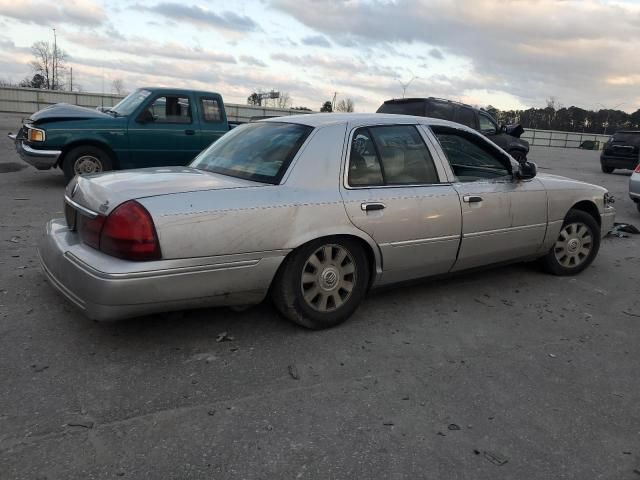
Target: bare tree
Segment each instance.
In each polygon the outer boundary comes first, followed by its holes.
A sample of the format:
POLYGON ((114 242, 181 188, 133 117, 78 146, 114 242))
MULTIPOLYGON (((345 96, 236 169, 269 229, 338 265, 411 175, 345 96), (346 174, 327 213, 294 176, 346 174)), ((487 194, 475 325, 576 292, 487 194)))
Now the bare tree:
POLYGON ((351 98, 347 98, 339 101, 336 107, 336 111, 341 112, 354 112, 354 103, 352 99, 351 98))
POLYGON ((291 99, 288 93, 289 92, 281 92, 279 97, 278 98, 274 100, 277 108, 283 108, 281 109, 289 108, 291 104, 291 99))
POLYGON ((34 74, 41 75, 44 80, 44 88, 52 90, 62 90, 64 86, 60 73, 65 67, 66 55, 64 51, 48 42, 38 41, 31 46, 34 57, 30 64, 34 74))
POLYGON ((118 95, 124 95, 127 93, 126 89, 125 84, 122 78, 117 78, 112 81, 112 90, 118 95))

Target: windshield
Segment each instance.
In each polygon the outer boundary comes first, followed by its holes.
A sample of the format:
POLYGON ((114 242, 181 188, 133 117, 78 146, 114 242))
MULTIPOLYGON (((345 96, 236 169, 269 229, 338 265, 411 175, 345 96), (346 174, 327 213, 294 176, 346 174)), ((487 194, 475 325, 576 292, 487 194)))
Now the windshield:
POLYGON ((109 110, 116 113, 121 116, 131 115, 136 109, 152 92, 143 89, 134 91, 109 110))
POLYGON ((195 158, 191 165, 195 168, 212 172, 255 181, 275 184, 279 183, 291 161, 305 140, 313 129, 308 126, 290 123, 268 122, 259 122, 242 125, 230 131, 195 158))

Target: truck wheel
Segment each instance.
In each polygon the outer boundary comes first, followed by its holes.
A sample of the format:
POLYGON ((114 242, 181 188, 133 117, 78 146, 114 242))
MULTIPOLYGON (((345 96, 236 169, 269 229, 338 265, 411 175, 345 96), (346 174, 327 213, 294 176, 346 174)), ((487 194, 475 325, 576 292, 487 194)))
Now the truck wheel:
POLYGON ((62 166, 65 177, 68 183, 76 175, 83 175, 112 170, 113 166, 110 156, 103 150, 94 146, 87 145, 75 147, 65 155, 62 166))
POLYGON ((508 152, 514 159, 520 163, 526 161, 526 152, 517 149, 513 149, 508 152))
POLYGON ((598 252, 600 245, 600 227, 594 218, 584 211, 571 209, 567 214, 557 240, 548 253, 541 259, 543 267, 550 273, 560 276, 574 275, 579 273, 591 264, 598 252))
POLYGON ((340 238, 326 238, 311 242, 294 251, 286 258, 275 279, 272 291, 273 302, 282 315, 293 322, 310 329, 322 329, 335 326, 343 322, 352 315, 366 294, 370 273, 369 263, 366 254, 355 240, 340 238))
POLYGON ((603 164, 601 164, 601 169, 603 173, 611 174, 614 170, 614 167, 606 166, 603 164))

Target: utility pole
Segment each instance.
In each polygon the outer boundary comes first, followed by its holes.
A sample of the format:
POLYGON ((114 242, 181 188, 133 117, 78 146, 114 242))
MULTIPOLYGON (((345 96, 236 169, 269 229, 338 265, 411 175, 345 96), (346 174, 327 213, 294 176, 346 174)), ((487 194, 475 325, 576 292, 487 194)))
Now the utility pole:
POLYGON ((402 97, 404 100, 406 92, 406 91, 410 84, 418 77, 414 76, 412 76, 412 77, 408 82, 404 83, 399 80, 398 81, 402 87, 403 89, 403 93, 402 97))
POLYGON ((73 69, 74 68, 70 67, 70 91, 73 91, 73 69))
POLYGON ((335 112, 335 107, 336 99, 338 92, 334 92, 332 103, 332 112, 335 112))
POLYGON ((52 63, 52 82, 51 89, 55 91, 56 79, 56 70, 57 48, 57 41, 56 30, 57 29, 53 28, 54 40, 54 47, 52 63))
POLYGON ((609 118, 611 110, 614 110, 619 107, 625 104, 623 102, 616 105, 611 108, 608 108, 604 105, 601 103, 596 104, 602 106, 606 111, 607 109, 607 115, 603 132, 603 135, 606 135, 606 131, 608 127, 609 122, 609 118))

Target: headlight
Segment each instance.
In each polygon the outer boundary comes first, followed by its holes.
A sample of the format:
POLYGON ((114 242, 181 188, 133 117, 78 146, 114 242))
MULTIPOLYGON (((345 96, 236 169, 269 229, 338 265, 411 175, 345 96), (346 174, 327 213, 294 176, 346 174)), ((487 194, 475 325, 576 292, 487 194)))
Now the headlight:
POLYGON ((611 206, 615 203, 615 197, 608 192, 604 194, 604 206, 605 208, 611 206))
POLYGON ((29 127, 27 133, 27 139, 32 142, 44 142, 46 137, 45 132, 45 131, 38 129, 29 127))

